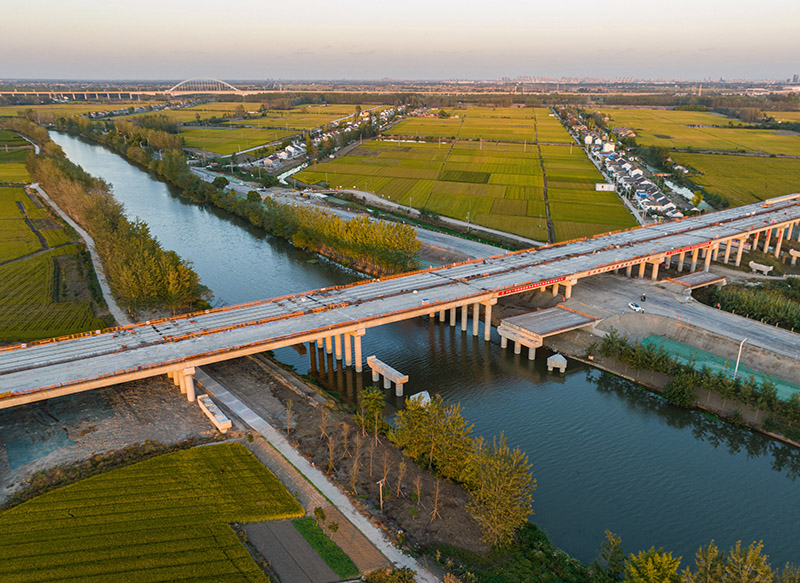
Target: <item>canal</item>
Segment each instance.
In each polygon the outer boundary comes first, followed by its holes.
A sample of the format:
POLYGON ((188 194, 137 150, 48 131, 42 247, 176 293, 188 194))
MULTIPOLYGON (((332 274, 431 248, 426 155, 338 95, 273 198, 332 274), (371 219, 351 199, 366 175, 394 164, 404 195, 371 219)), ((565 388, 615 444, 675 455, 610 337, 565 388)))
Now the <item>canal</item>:
MULTIPOLYGON (((500 349, 497 335, 490 343, 434 321, 418 319, 366 331, 363 355, 373 354, 410 377, 406 393, 426 390, 462 404, 465 417, 474 425, 474 432, 488 438, 503 431, 512 445, 527 451, 538 486, 534 496, 534 520, 557 545, 585 562, 593 559, 607 528, 621 535, 626 552, 661 546, 692 563, 697 548, 713 539, 725 550, 738 541, 763 540, 774 567, 799 560, 800 453, 765 437, 713 419, 701 413, 679 410, 638 386, 571 361, 566 375, 547 374, 543 357, 533 362, 500 349)), ((214 305, 232 304, 355 281, 358 275, 276 239, 223 212, 184 201, 163 184, 106 149, 63 134, 51 134, 72 161, 113 185, 115 195, 125 206, 128 217, 141 217, 164 246, 192 261, 204 284, 214 291, 214 305)), ((276 357, 301 373, 309 372, 310 356, 288 348, 276 351, 276 357)), ((391 405, 402 405, 392 396, 391 405)))

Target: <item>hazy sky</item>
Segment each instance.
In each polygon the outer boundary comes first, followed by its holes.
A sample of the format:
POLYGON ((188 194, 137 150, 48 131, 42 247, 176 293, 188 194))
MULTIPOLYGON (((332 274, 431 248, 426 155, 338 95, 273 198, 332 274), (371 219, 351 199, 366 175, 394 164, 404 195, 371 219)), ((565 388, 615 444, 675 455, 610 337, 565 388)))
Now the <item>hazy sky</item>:
POLYGON ((504 75, 699 78, 786 78, 800 71, 800 0, 606 0, 515 1, 509 0, 408 0, 401 2, 338 0, 234 0, 230 1, 184 0, 23 0, 4 12, 0 28, 4 56, 0 57, 0 78, 107 78, 180 79, 197 76, 233 79, 377 79, 385 77, 408 79, 494 79, 504 75))

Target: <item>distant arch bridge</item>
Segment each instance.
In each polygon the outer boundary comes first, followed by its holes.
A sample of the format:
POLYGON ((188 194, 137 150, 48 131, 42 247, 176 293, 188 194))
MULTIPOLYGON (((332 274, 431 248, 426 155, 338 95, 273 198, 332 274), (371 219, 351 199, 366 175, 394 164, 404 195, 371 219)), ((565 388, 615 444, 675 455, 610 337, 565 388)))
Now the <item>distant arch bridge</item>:
POLYGON ((173 94, 213 93, 241 93, 241 90, 226 82, 217 79, 207 78, 192 78, 180 82, 166 91, 166 93, 173 94))

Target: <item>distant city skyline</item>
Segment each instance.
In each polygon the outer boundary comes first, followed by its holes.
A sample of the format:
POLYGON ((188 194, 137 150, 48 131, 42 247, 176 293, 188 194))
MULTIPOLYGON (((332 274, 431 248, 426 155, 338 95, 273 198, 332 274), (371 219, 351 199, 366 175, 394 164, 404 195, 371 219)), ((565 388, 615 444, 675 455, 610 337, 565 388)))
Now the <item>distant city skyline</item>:
POLYGON ((198 76, 226 79, 400 79, 417 80, 514 78, 519 76, 554 77, 701 79, 737 78, 787 80, 800 71, 800 35, 795 31, 800 20, 800 4, 794 0, 766 0, 759 4, 713 0, 603 4, 586 0, 569 0, 541 5, 505 0, 489 3, 411 0, 394 6, 345 0, 336 3, 317 0, 296 4, 240 0, 232 4, 182 0, 167 2, 140 0, 127 7, 118 2, 31 0, 7 12, 3 27, 4 57, 0 66, 0 78, 125 79, 179 79, 198 76))

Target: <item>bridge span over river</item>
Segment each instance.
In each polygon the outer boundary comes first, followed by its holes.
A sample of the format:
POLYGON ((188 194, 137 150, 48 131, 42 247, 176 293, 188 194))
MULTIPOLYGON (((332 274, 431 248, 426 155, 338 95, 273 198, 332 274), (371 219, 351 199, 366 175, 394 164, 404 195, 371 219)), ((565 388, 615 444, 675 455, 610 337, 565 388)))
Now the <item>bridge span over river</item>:
POLYGON ((568 296, 581 278, 612 271, 632 276, 657 278, 660 265, 676 264, 678 271, 703 269, 707 271, 712 260, 739 265, 746 244, 771 250, 779 257, 784 239, 800 234, 800 193, 710 214, 512 253, 342 286, 322 289, 90 333, 0 348, 0 409, 166 373, 193 401, 195 367, 277 348, 309 342, 324 343, 328 352, 360 373, 362 367, 361 338, 369 328, 435 313, 455 327, 460 312, 462 330, 466 330, 472 309, 472 334, 479 335, 481 311, 484 319, 484 339, 490 339, 492 306, 504 295, 540 290, 568 296))

